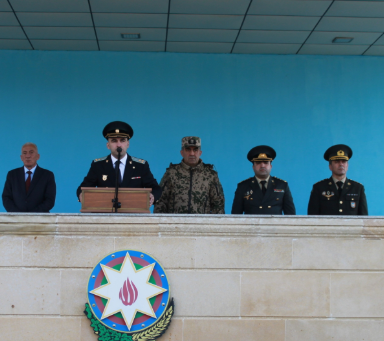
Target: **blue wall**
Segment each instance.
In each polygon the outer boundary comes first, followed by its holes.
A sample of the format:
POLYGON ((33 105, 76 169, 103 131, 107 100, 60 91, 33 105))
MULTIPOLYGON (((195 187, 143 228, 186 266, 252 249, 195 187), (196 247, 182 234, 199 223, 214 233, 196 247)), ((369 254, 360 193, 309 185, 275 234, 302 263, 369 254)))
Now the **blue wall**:
POLYGON ((234 192, 238 182, 253 175, 251 165, 246 158, 248 150, 259 144, 271 145, 278 153, 273 165, 272 174, 289 182, 297 209, 298 214, 305 214, 312 184, 331 175, 322 153, 331 145, 341 143, 350 145, 354 153, 349 168, 348 177, 365 184, 370 215, 384 215, 383 201, 379 199, 380 187, 377 183, 384 174, 384 163, 382 155, 384 117, 382 113, 384 106, 384 57, 316 56, 224 55, 153 53, 12 51, 0 51, 0 93, 2 161, 0 165, 0 179, 4 183, 7 171, 22 165, 19 157, 21 145, 27 141, 36 142, 41 156, 39 166, 54 171, 58 188, 56 205, 52 212, 79 212, 80 206, 76 199, 75 190, 86 174, 93 159, 107 155, 106 142, 101 132, 106 123, 115 120, 123 120, 132 125, 135 132, 129 151, 131 155, 148 160, 153 173, 159 182, 167 166, 180 161, 180 138, 186 135, 199 135, 202 139, 203 161, 214 164, 224 187, 226 199, 226 212, 230 213, 234 192))

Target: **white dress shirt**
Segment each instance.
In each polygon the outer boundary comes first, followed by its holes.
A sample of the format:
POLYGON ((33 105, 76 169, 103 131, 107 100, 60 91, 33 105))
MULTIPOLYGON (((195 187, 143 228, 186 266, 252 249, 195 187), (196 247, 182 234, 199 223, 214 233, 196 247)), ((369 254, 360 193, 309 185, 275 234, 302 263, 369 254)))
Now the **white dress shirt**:
POLYGON ((36 166, 29 170, 29 169, 24 166, 25 178, 25 182, 27 179, 29 174, 26 172, 30 171, 32 172, 31 177, 31 181, 32 181, 34 174, 34 173, 36 169, 37 165, 36 166))
MULTIPOLYGON (((127 154, 122 158, 120 160, 120 165, 119 165, 121 176, 122 181, 124 177, 125 168, 127 160, 127 154)), ((113 165, 114 169, 115 167, 115 162, 117 161, 117 157, 116 159, 111 153, 111 158, 113 165)))

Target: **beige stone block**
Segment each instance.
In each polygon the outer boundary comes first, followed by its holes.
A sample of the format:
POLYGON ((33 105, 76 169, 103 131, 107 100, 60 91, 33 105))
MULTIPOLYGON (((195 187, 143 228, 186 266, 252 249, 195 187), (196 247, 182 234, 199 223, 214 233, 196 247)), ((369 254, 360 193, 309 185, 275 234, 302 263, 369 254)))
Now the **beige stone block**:
POLYGON ((80 341, 80 318, 44 317, 0 317, 0 339, 6 341, 80 341))
POLYGON ((91 326, 91 322, 85 315, 79 319, 81 319, 81 324, 80 341, 95 341, 99 338, 98 337, 94 332, 93 328, 91 326))
POLYGON ((236 319, 184 319, 184 326, 183 341, 192 341, 211 340, 224 341, 245 340, 249 341, 253 340, 258 341, 285 341, 285 321, 281 320, 271 320, 243 319, 242 320, 236 319))
POLYGON ((383 340, 384 330, 384 320, 339 320, 286 320, 286 337, 285 341, 365 341, 378 341, 383 340))
POLYGON ((22 266, 22 237, 16 237, 12 236, 0 235, 0 266, 8 267, 11 266, 22 266))
POLYGON ((384 273, 331 273, 331 317, 384 317, 384 273))
POLYGON ((329 291, 330 277, 329 273, 301 272, 242 272, 241 285, 241 316, 329 316, 329 303, 330 295, 329 291))
POLYGON ((23 265, 28 266, 65 267, 93 267, 106 255, 114 251, 114 241, 112 237, 85 237, 45 236, 33 236, 24 238, 23 247, 23 265))
POLYGON ((195 246, 196 238, 192 238, 184 237, 186 238, 163 237, 123 237, 115 239, 115 249, 118 250, 127 249, 138 250, 149 254, 158 260, 163 267, 170 268, 193 268, 195 261, 195 246))
POLYGON ((21 235, 25 234, 29 234, 33 232, 36 234, 50 233, 54 233, 56 226, 56 222, 57 216, 53 214, 27 213, 8 213, 0 215, 0 234, 17 234, 21 235))
POLYGON ((173 270, 167 272, 170 281, 171 291, 171 295, 175 300, 175 316, 239 316, 240 284, 240 272, 202 271, 193 271, 173 270))
POLYGON ((293 240, 293 268, 296 269, 384 269, 384 240, 366 239, 324 238, 300 238, 293 240))
POLYGON ((290 238, 220 238, 207 237, 203 238, 198 238, 196 242, 196 268, 248 268, 252 269, 263 268, 278 268, 282 269, 291 268, 292 250, 292 242, 290 238))
POLYGON ((178 341, 183 340, 183 321, 184 320, 173 317, 171 321, 171 323, 166 331, 161 337, 158 341, 178 341))
POLYGON ((36 314, 43 315, 60 313, 60 271, 56 270, 33 269, 13 270, 6 270, 0 269, 0 314, 36 314))
POLYGON ((80 315, 80 316, 84 314, 85 305, 88 301, 87 292, 87 287, 90 275, 92 270, 69 269, 67 270, 61 270, 61 291, 60 314, 63 315, 80 315))

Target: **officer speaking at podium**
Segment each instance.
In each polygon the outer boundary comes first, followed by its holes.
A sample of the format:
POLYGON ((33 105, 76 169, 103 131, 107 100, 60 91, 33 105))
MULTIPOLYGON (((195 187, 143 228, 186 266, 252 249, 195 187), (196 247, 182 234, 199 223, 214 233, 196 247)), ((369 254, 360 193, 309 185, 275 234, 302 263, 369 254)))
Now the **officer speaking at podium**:
POLYGON ((161 189, 151 172, 148 162, 142 159, 131 156, 126 153, 130 143, 130 140, 133 136, 133 129, 129 124, 119 121, 115 121, 106 125, 103 131, 103 135, 107 140, 107 148, 112 152, 107 156, 93 160, 89 172, 77 190, 77 196, 81 202, 81 187, 109 187, 114 188, 116 183, 116 173, 118 174, 119 187, 128 188, 151 188, 152 192, 150 195, 150 206, 161 197, 161 189), (120 157, 120 162, 118 159, 118 148, 121 148, 120 157), (118 165, 120 172, 116 172, 114 168, 118 165))

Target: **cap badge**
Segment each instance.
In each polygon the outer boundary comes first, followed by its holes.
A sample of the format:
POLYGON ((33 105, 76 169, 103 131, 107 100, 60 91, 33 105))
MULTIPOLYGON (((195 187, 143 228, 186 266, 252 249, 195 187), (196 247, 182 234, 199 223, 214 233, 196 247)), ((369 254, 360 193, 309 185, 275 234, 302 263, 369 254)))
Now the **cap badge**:
POLYGON ((115 133, 119 133, 119 129, 117 129, 116 128, 115 133))
POLYGON ((194 139, 190 139, 188 142, 188 144, 196 144, 196 140, 194 139))
POLYGON ((345 155, 343 150, 339 150, 337 153, 338 156, 344 156, 345 155))
POLYGON ((267 155, 263 153, 259 154, 258 158, 267 158, 267 155))

